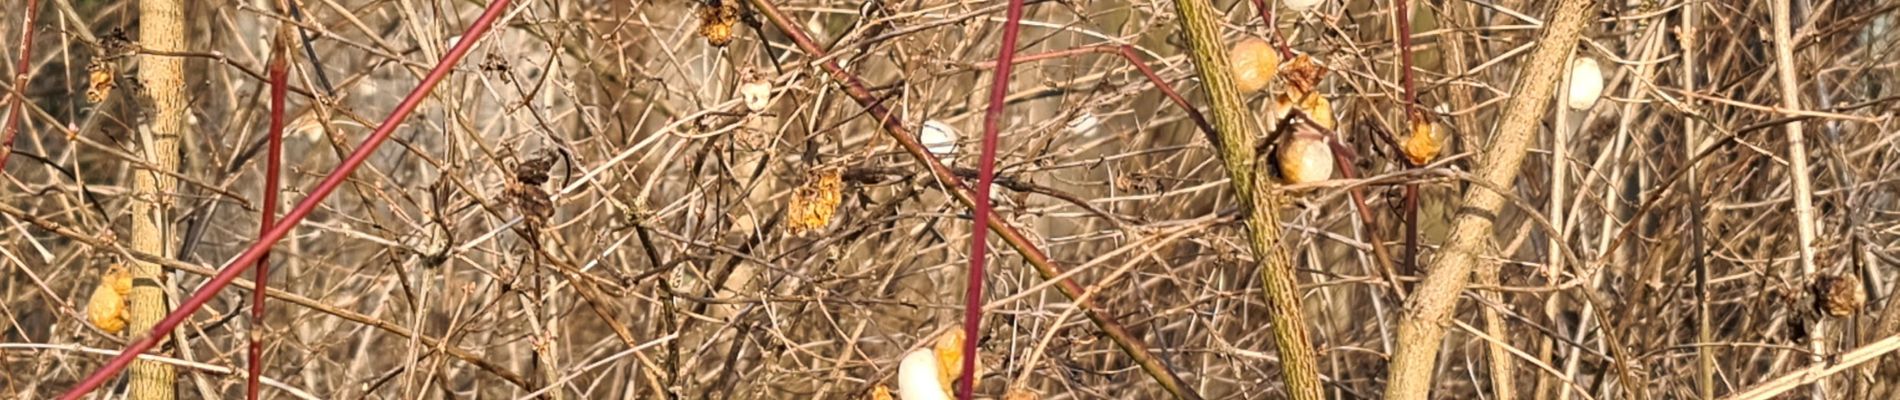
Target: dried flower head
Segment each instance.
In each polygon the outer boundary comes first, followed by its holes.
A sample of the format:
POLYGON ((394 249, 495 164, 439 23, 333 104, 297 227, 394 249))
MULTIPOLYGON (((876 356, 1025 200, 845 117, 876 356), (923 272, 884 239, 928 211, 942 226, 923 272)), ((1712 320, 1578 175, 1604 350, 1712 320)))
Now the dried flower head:
POLYGON ((700 24, 698 33, 714 46, 724 47, 732 41, 739 13, 736 2, 729 0, 717 0, 709 4, 703 5, 699 11, 700 24))
POLYGON ((1837 276, 1821 275, 1816 277, 1810 287, 1817 311, 1825 315, 1835 317, 1845 317, 1858 313, 1866 303, 1866 294, 1859 279, 1850 274, 1844 274, 1837 276))
POLYGON ((1265 89, 1277 75, 1280 67, 1280 53, 1264 40, 1254 37, 1247 37, 1234 44, 1229 53, 1232 64, 1232 75, 1243 96, 1265 89))
POLYGON ((127 324, 125 312, 127 306, 126 297, 131 290, 132 279, 128 270, 120 264, 113 264, 101 277, 101 281, 89 298, 85 309, 88 321, 105 332, 116 334, 124 330, 127 324))
POLYGON ((808 172, 805 182, 794 190, 786 210, 788 223, 787 228, 789 233, 794 236, 801 236, 821 230, 829 225, 837 206, 841 202, 843 185, 841 177, 841 170, 837 168, 821 168, 808 172))

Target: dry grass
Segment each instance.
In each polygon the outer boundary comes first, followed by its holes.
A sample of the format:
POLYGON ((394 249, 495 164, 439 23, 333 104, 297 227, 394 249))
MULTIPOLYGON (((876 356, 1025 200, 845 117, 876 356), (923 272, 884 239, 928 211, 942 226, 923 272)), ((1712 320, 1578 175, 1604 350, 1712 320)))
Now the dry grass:
MULTIPOLYGON (((684 398, 863 398, 875 383, 888 383, 901 355, 960 323, 969 213, 775 29, 740 18, 725 48, 701 38, 697 2, 522 2, 377 156, 274 252, 272 286, 314 302, 276 301, 264 326, 271 397, 364 398, 517 398, 555 382, 566 398, 657 398, 656 387, 684 398), (558 267, 577 266, 609 299, 611 322, 596 314, 558 267), (762 112, 749 113, 736 88, 750 75, 770 81, 774 98, 762 112), (841 192, 800 186, 836 167, 841 192), (830 221, 811 222, 810 199, 838 202, 830 221), (607 325, 616 322, 644 344, 641 361, 607 325), (523 380, 518 384, 432 344, 436 341, 523 380), (523 165, 547 173, 542 185, 520 179, 523 165), (555 194, 550 203, 521 199, 536 192, 555 194)), ((1809 322, 1825 318, 1828 351, 1842 352, 1894 334, 1875 323, 1889 307, 1900 234, 1899 146, 1894 143, 1896 2, 1795 1, 1795 60, 1803 112, 1787 112, 1777 88, 1767 6, 1755 1, 1696 1, 1696 83, 1685 82, 1682 1, 1599 4, 1577 53, 1599 60, 1608 79, 1604 99, 1585 112, 1553 112, 1497 220, 1494 251, 1500 283, 1468 288, 1439 356, 1434 397, 1495 398, 1485 346, 1499 339, 1514 349, 1518 398, 1625 398, 1638 383, 1654 398, 1696 398, 1697 349, 1711 350, 1718 396, 1809 366, 1809 322), (1848 317, 1823 317, 1799 262, 1784 123, 1805 121, 1818 231, 1816 274, 1865 282, 1865 304, 1848 317), (1554 119, 1568 118, 1568 160, 1552 165, 1554 119), (1500 311, 1504 335, 1479 334, 1483 308, 1500 311), (1697 309, 1706 305, 1714 330, 1698 340, 1697 309), (1561 220, 1549 220, 1553 187, 1562 189, 1561 220), (1706 298, 1698 295, 1697 268, 1707 268, 1706 298)), ((1090 53, 1018 66, 998 157, 1001 211, 1206 398, 1280 398, 1281 380, 1253 262, 1217 154, 1190 120, 1120 56, 1090 53)), ((1329 1, 1318 13, 1279 17, 1282 36, 1335 71, 1322 83, 1364 181, 1324 183, 1283 214, 1329 398, 1378 398, 1402 302, 1367 250, 1376 243, 1402 255, 1401 184, 1421 183, 1422 259, 1442 240, 1467 179, 1500 109, 1546 1, 1414 2, 1419 98, 1453 134, 1440 162, 1408 170, 1383 136, 1406 131, 1387 2, 1329 1), (1380 230, 1361 229, 1345 186, 1366 185, 1380 230)), ((128 72, 134 62, 81 39, 133 28, 132 1, 72 1, 80 26, 44 0, 26 122, 6 172, 4 204, 70 229, 62 234, 7 214, 0 225, 0 398, 50 398, 95 368, 127 339, 88 325, 84 305, 110 264, 120 261, 132 196, 137 115, 128 73, 104 108, 86 103, 88 64, 98 58, 128 72)), ((195 2, 188 73, 196 125, 186 141, 180 191, 168 199, 182 261, 216 268, 254 238, 263 164, 249 151, 264 130, 266 35, 283 16, 262 3, 195 2)), ((285 201, 296 201, 395 104, 479 9, 478 1, 307 1, 316 52, 336 93, 327 97, 308 59, 294 63, 285 201)), ((914 129, 933 119, 964 132, 954 166, 972 167, 988 75, 978 65, 995 55, 1002 3, 777 1, 914 129)), ((1056 398, 1161 398, 1165 393, 1006 247, 994 256, 982 346, 987 398, 1019 385, 1056 398)), ((1133 45, 1170 84, 1204 108, 1169 2, 1033 2, 1025 19, 1022 55, 1109 43, 1133 45)), ((248 291, 232 289, 198 313, 172 341, 184 398, 235 398, 242 392, 248 291)), ((1828 380, 1837 398, 1876 398, 1892 375, 1851 369, 1828 380)), ((1229 37, 1268 32, 1249 2, 1224 1, 1229 37)), ((19 13, 2 13, 4 44, 18 40, 19 13)), ((171 278, 188 293, 204 278, 180 272, 171 278)))

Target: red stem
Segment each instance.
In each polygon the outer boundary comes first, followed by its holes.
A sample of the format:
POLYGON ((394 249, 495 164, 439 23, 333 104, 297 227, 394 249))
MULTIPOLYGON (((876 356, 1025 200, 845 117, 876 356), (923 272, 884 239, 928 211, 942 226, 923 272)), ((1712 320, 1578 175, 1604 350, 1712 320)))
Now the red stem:
POLYGON ((1001 44, 990 92, 989 103, 985 114, 974 199, 974 222, 971 239, 971 254, 967 282, 962 369, 957 392, 960 400, 970 400, 973 396, 975 364, 978 358, 976 350, 982 319, 982 292, 987 249, 986 241, 989 230, 985 228, 991 215, 991 185, 994 179, 994 164, 999 126, 1003 117, 1016 48, 1019 38, 1019 28, 1024 6, 1023 0, 1010 0, 1007 9, 1001 44))
POLYGON ((26 86, 30 77, 31 57, 35 23, 37 18, 38 0, 27 0, 19 47, 20 53, 16 66, 12 97, 8 104, 8 115, 4 124, 4 134, 0 136, 0 173, 3 173, 4 167, 12 151, 17 131, 24 111, 22 105, 26 94, 26 86))
POLYGON ((310 195, 296 205, 275 225, 189 298, 180 303, 177 309, 168 314, 148 332, 103 366, 60 397, 64 400, 76 400, 100 386, 132 362, 135 357, 150 349, 245 270, 261 260, 271 247, 285 236, 343 183, 401 124, 479 40, 508 6, 510 0, 493 0, 462 36, 460 40, 362 143, 313 189, 310 195))
MULTIPOLYGON (((270 114, 265 179, 259 229, 260 236, 267 234, 274 223, 280 189, 282 137, 285 124, 285 116, 288 74, 288 37, 284 37, 284 31, 280 30, 269 65, 270 95, 270 114)), ((263 362, 263 328, 266 317, 267 284, 269 273, 269 253, 268 248, 255 264, 251 333, 249 339, 249 353, 246 398, 250 400, 258 399, 263 362)))
MULTIPOLYGON (((1409 0, 1395 0, 1395 24, 1397 28, 1395 44, 1400 57, 1400 75, 1402 89, 1404 125, 1407 131, 1411 131, 1413 112, 1416 102, 1416 95, 1412 70, 1413 60, 1411 52, 1410 14, 1408 10, 1409 0)), ((1403 207, 1406 218, 1406 251, 1403 262, 1408 273, 1417 273, 1418 235, 1418 217, 1419 189, 1417 183, 1409 183, 1405 186, 1403 207)))

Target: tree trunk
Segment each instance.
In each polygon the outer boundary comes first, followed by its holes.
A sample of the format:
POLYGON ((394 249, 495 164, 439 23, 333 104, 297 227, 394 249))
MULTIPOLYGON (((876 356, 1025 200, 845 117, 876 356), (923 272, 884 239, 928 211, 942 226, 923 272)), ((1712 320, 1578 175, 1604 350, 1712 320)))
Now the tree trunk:
MULTIPOLYGON (((187 124, 187 99, 184 86, 184 59, 177 57, 146 54, 140 60, 138 78, 148 90, 150 109, 146 111, 149 118, 141 127, 139 137, 143 142, 140 155, 151 165, 173 172, 179 166, 178 144, 187 124)), ((166 213, 176 182, 175 178, 153 171, 133 171, 130 242, 133 250, 170 257, 166 213)), ((185 3, 179 0, 145 0, 139 2, 141 47, 160 52, 182 52, 186 50, 185 3)), ((130 294, 130 333, 145 334, 165 315, 168 309, 162 285, 168 285, 158 264, 134 260, 131 270, 135 283, 130 294)), ((175 373, 171 365, 137 360, 131 367, 130 399, 139 400, 165 400, 175 398, 175 373)))

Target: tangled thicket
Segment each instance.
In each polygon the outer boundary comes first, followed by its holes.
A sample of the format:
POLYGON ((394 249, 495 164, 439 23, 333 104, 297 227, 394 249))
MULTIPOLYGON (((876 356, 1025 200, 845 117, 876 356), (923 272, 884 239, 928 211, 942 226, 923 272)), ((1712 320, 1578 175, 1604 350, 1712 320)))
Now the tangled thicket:
MULTIPOLYGON (((518 397, 543 389, 577 398, 862 398, 890 381, 903 354, 960 325, 970 214, 779 28, 744 3, 711 1, 520 1, 377 155, 275 250, 271 317, 262 324, 270 396, 417 398, 518 397)), ((1317 83, 1361 179, 1303 184, 1283 219, 1328 397, 1379 398, 1406 293, 1427 270, 1375 262, 1372 246, 1405 255, 1406 185, 1417 185, 1419 260, 1433 259, 1465 190, 1502 190, 1508 199, 1482 261, 1497 268, 1465 290, 1433 373, 1435 398, 1699 398, 1697 376, 1713 373, 1715 394, 1730 394, 1810 365, 1813 348, 1831 356, 1896 334, 1900 312, 1891 295, 1900 252, 1899 144, 1894 144, 1900 1, 1793 1, 1791 44, 1799 104, 1783 102, 1768 1, 1598 1, 1574 51, 1603 65, 1603 99, 1579 111, 1554 102, 1515 185, 1483 188, 1470 177, 1528 52, 1536 38, 1552 1, 1413 1, 1410 28, 1418 108, 1447 138, 1439 158, 1416 169, 1404 161, 1410 133, 1390 1, 1332 0, 1307 13, 1279 9, 1270 27, 1251 1, 1217 1, 1229 44, 1256 37, 1310 56, 1330 71, 1317 83), (1814 273, 1803 273, 1786 123, 1805 122, 1816 231, 1814 273), (1347 191, 1362 187, 1377 229, 1367 229, 1347 191), (1511 362, 1507 380, 1488 366, 1511 362), (1705 307, 1711 331, 1697 329, 1705 307)), ((295 19, 272 2, 191 2, 186 70, 192 124, 182 141, 178 192, 146 199, 128 188, 151 164, 140 159, 142 111, 134 1, 43 0, 26 87, 12 86, 19 48, 0 48, 7 65, 3 98, 27 98, 0 199, 0 398, 45 398, 70 387, 128 340, 91 311, 107 273, 134 256, 125 247, 130 204, 155 202, 171 211, 166 244, 199 270, 175 272, 163 282, 175 302, 256 237, 267 104, 263 74, 276 24, 295 19)), ((1194 390, 1208 398, 1281 398, 1282 383, 1249 244, 1218 153, 1190 116, 1115 51, 1080 51, 1017 66, 996 165, 999 210, 1194 390)), ((459 37, 481 2, 344 0, 301 3, 307 38, 294 62, 283 201, 298 202, 459 37)), ((1004 12, 1002 2, 766 0, 787 13, 914 132, 930 121, 963 133, 957 145, 925 142, 960 174, 975 175, 975 147, 1004 12)), ((1020 387, 1050 398, 1164 398, 1167 394, 1014 252, 996 245, 980 345, 986 398, 1020 387)), ((1207 108, 1170 2, 1032 1, 1022 27, 1022 55, 1123 44, 1196 107, 1207 108)), ((250 329, 248 290, 227 289, 167 342, 184 397, 237 398, 250 329)), ((1838 397, 1877 398, 1900 372, 1894 365, 1845 371, 1824 380, 1838 397)), ((6 44, 18 39, 24 12, 0 14, 6 44)), ((1275 99, 1255 94, 1248 106, 1266 116, 1275 99)))

